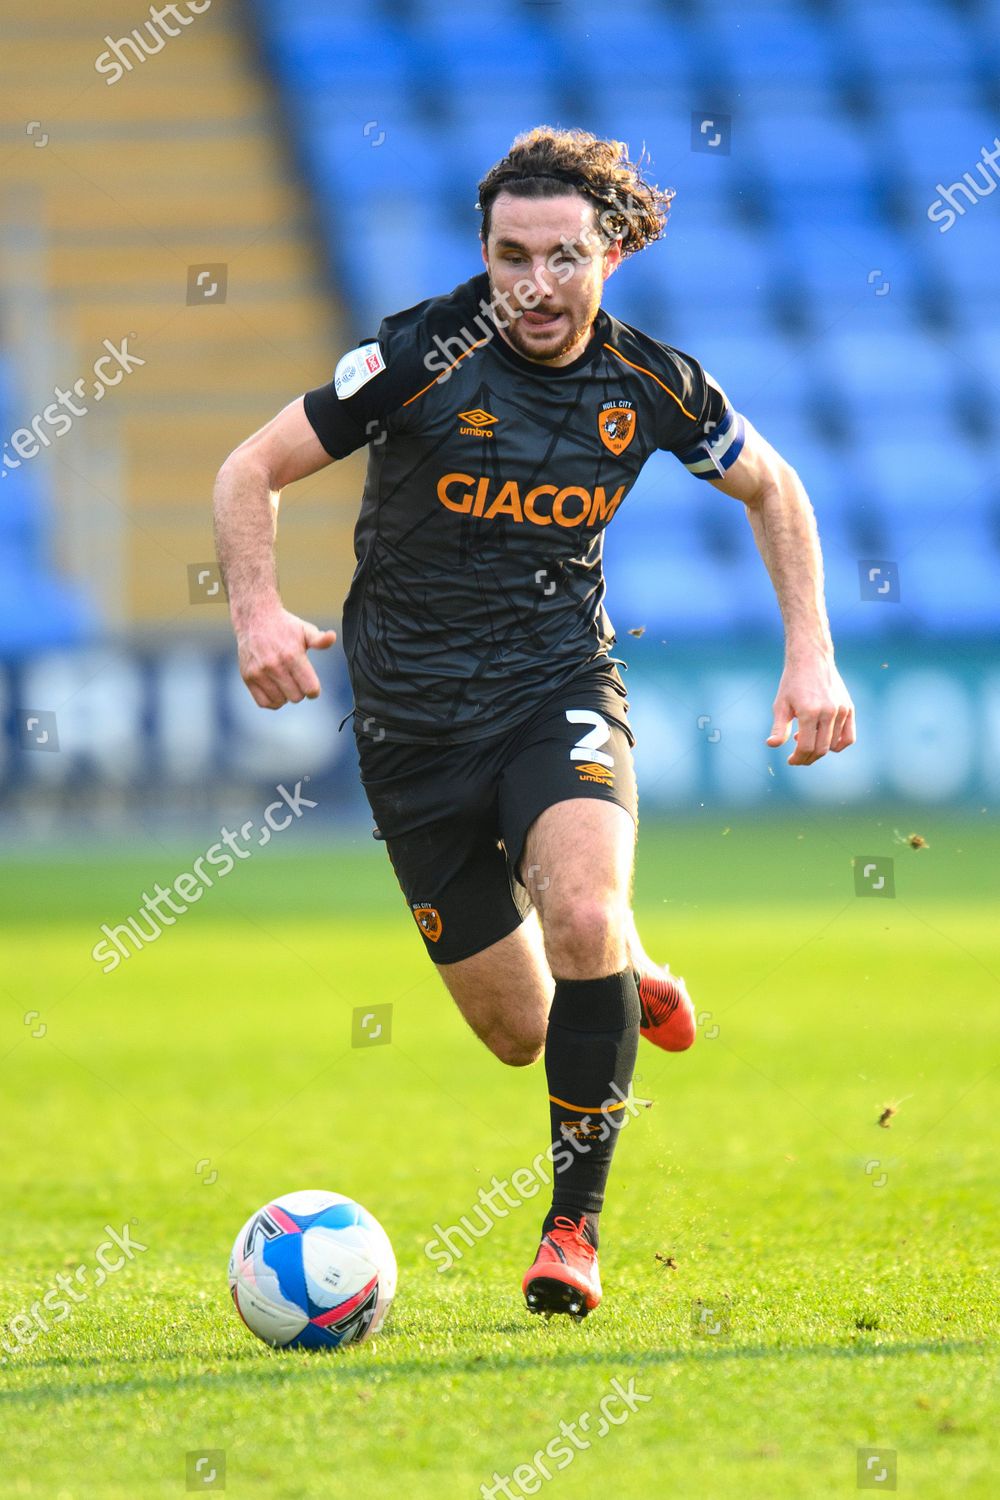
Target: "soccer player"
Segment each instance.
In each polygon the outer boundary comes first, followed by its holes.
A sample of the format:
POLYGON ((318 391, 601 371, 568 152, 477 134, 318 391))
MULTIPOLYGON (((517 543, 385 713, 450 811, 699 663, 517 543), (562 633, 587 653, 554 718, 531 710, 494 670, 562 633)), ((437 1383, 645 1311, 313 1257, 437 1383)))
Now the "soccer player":
POLYGON ((663 232, 671 195, 648 183, 621 143, 543 126, 521 136, 478 185, 484 274, 383 321, 376 335, 341 357, 332 380, 298 398, 225 460, 215 487, 216 534, 245 683, 260 707, 276 709, 320 692, 308 651, 328 648, 336 637, 284 610, 276 585, 272 545, 281 490, 367 444, 368 472, 355 539, 357 565, 342 618, 362 782, 397 877, 430 957, 472 1029, 505 1064, 528 1065, 545 1052, 554 1194, 523 1289, 531 1311, 584 1316, 599 1303, 598 1222, 641 1034, 669 1051, 694 1041, 694 1011, 684 985, 642 951, 629 906, 638 810, 626 692, 611 653, 615 635, 603 606, 602 536, 654 449, 672 451, 689 472, 742 503, 780 604, 787 647, 767 745, 782 746, 797 718, 792 766, 806 766, 855 742, 853 705, 836 667, 824 602, 822 560, 812 508, 795 472, 739 414, 694 358, 610 316, 600 307, 606 278, 663 232))

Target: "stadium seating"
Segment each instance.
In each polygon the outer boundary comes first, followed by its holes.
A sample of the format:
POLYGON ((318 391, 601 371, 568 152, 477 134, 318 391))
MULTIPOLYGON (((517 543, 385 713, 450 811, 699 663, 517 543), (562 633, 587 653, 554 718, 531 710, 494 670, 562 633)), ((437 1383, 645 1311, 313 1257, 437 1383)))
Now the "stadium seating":
MULTIPOLYGON (((8 645, 17 631, 58 634, 59 609, 30 584, 23 546, 6 541, 15 509, 42 557, 53 558, 94 606, 98 630, 165 627, 212 634, 225 623, 222 610, 193 607, 186 568, 213 557, 210 498, 213 477, 226 454, 298 393, 329 378, 337 351, 348 338, 321 262, 311 201, 280 132, 277 101, 241 6, 215 6, 112 88, 94 70, 100 37, 125 38, 142 18, 131 0, 103 0, 99 23, 73 0, 52 0, 43 15, 35 0, 5 0, 0 72, 0 114, 12 146, 5 163, 5 208, 0 236, 0 350, 17 374, 8 402, 0 401, 5 439, 44 405, 55 383, 86 375, 106 339, 128 338, 146 364, 48 450, 0 482, 0 565, 26 581, 21 614, 3 575, 0 605, 8 645), (188 277, 222 264, 229 282, 207 279, 223 300, 202 305, 186 286, 188 277), (25 79, 34 80, 32 110, 49 134, 30 144, 20 101, 25 79), (58 144, 50 120, 59 111, 58 144)), ((353 567, 351 535, 364 473, 361 456, 301 484, 279 540, 283 586, 305 616, 323 615, 343 599, 353 567)), ((363 83, 367 43, 352 66, 363 83)), ((69 599, 68 633, 79 604, 69 599)))
MULTIPOLYGON (((1000 384, 1000 289, 984 272, 995 248, 1000 197, 970 205, 946 234, 926 215, 938 192, 971 171, 995 135, 996 4, 968 7, 918 0, 892 7, 842 0, 819 6, 772 0, 751 8, 732 0, 690 6, 635 0, 628 6, 628 76, 608 70, 609 49, 623 44, 597 0, 550 6, 505 0, 484 12, 470 53, 469 9, 458 0, 416 0, 373 8, 342 0, 256 0, 256 16, 318 204, 332 274, 359 333, 373 333, 384 313, 455 284, 478 269, 474 184, 518 129, 537 122, 572 123, 617 135, 649 153, 656 177, 678 189, 665 242, 623 267, 607 290, 610 311, 698 355, 742 409, 792 460, 812 493, 827 551, 831 611, 837 632, 866 634, 897 629, 902 613, 860 605, 856 562, 865 554, 899 560, 907 625, 944 631, 994 627, 1000 622, 995 396, 1000 384), (692 115, 731 115, 729 154, 692 149, 692 115), (946 572, 964 579, 960 597, 942 581, 946 572)), ((742 517, 708 491, 682 501, 687 481, 674 463, 654 464, 615 524, 609 603, 665 630, 731 631, 774 619, 774 599, 742 517), (718 530, 739 522, 740 541, 727 546, 718 530)))
MULTIPOLYGON (((15 653, 83 639, 93 622, 83 599, 58 575, 48 549, 55 532, 48 513, 47 498, 39 469, 26 460, 17 468, 9 467, 0 483, 0 651, 15 653)), ((24 422, 11 367, 0 349, 0 431, 4 443, 24 422)))

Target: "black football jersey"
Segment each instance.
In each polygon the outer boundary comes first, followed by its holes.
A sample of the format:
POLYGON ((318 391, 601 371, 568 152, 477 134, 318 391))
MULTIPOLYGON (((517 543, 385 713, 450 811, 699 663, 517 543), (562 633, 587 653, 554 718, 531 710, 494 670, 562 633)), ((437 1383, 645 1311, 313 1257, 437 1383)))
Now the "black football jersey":
POLYGON ((360 728, 392 739, 449 743, 486 737, 517 723, 588 664, 607 657, 615 636, 603 604, 602 537, 654 449, 672 450, 693 474, 710 479, 725 472, 743 447, 743 423, 695 359, 599 311, 590 343, 575 361, 559 368, 522 358, 502 337, 489 315, 489 280, 484 273, 443 295, 386 318, 374 337, 343 356, 330 383, 305 393, 305 411, 324 449, 336 460, 368 444, 367 478, 355 538, 356 568, 343 615, 343 638, 360 728))

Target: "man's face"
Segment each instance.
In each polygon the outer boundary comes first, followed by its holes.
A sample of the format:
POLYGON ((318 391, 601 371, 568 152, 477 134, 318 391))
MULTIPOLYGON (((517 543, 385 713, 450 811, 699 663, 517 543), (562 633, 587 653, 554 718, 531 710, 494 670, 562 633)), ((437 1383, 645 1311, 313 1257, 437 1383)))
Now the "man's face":
POLYGON ((493 202, 488 242, 482 248, 502 336, 525 358, 554 365, 569 364, 587 345, 602 296, 604 282, 621 260, 620 244, 614 240, 606 250, 601 243, 593 205, 577 193, 545 198, 524 198, 502 191, 493 202))

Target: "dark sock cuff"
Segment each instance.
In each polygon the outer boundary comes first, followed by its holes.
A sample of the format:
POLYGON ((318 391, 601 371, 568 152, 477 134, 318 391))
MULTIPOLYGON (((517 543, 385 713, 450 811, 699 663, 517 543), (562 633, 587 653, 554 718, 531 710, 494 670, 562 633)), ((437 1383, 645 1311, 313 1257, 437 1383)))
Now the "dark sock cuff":
POLYGON ((549 1022, 573 1031, 608 1032, 640 1025, 641 1015, 638 992, 633 970, 629 967, 620 972, 603 978, 582 980, 557 979, 549 1022))

